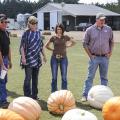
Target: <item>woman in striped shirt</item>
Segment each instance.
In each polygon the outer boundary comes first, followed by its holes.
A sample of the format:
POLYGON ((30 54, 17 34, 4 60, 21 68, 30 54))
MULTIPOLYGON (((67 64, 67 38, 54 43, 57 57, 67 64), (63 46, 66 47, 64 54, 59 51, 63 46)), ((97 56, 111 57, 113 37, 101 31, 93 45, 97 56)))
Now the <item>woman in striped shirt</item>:
POLYGON ((28 20, 28 30, 25 31, 22 37, 21 42, 20 48, 21 56, 21 64, 22 66, 25 70, 25 77, 23 89, 24 89, 24 95, 30 97, 32 97, 34 99, 38 99, 37 93, 38 95, 38 90, 37 86, 38 84, 38 80, 39 68, 41 67, 42 63, 41 55, 44 57, 42 57, 44 62, 46 62, 46 59, 43 48, 43 42, 41 38, 40 31, 37 30, 37 24, 38 22, 36 17, 32 16, 30 16, 28 20), (31 78, 32 80, 32 87, 31 84, 31 78))

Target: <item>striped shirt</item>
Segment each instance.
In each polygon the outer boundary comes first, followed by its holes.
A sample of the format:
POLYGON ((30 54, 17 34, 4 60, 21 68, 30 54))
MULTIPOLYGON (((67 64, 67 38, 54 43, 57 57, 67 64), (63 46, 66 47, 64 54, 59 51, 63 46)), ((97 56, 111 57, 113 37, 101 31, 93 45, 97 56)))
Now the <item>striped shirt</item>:
POLYGON ((26 65, 30 67, 35 67, 39 68, 42 64, 40 54, 42 52, 43 46, 43 42, 41 38, 40 33, 39 31, 32 31, 28 30, 26 31, 25 31, 22 37, 21 42, 20 48, 23 47, 25 52, 26 61, 26 65))

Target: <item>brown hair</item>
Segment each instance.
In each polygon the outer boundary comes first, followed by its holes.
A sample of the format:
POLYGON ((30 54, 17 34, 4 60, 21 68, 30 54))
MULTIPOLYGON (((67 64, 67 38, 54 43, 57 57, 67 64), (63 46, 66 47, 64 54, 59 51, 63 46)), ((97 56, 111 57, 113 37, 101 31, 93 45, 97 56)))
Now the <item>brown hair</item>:
POLYGON ((58 23, 55 28, 55 32, 57 35, 57 29, 58 27, 62 29, 62 34, 64 34, 64 30, 65 32, 63 24, 59 23, 61 24, 58 23))

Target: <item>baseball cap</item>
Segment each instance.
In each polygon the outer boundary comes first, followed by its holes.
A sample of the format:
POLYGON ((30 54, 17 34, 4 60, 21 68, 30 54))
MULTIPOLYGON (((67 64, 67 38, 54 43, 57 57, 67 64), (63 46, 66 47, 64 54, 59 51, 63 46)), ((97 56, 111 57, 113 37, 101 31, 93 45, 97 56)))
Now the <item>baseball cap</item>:
POLYGON ((97 13, 96 18, 97 19, 105 19, 106 17, 104 13, 97 13))
POLYGON ((38 23, 38 21, 36 17, 34 16, 30 16, 28 19, 28 23, 38 23))

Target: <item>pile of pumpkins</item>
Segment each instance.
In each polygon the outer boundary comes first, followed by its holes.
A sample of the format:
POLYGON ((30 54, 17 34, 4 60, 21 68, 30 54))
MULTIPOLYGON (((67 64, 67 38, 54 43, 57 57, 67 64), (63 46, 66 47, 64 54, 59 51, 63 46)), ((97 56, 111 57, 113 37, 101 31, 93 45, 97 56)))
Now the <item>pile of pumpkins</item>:
MULTIPOLYGON (((96 116, 92 113, 85 110, 80 109, 76 108, 75 98, 71 92, 67 90, 61 90, 55 92, 50 95, 47 102, 47 106, 50 113, 57 114, 64 114, 61 120, 98 120, 96 116)), ((88 94, 88 101, 91 106, 98 109, 102 109, 102 113, 104 120, 120 120, 120 97, 112 97, 114 96, 110 88, 106 86, 100 85, 98 85, 91 88, 88 94)), ((0 109, 0 120, 40 120, 41 111, 41 107, 40 106, 36 101, 31 98, 27 97, 19 97, 15 99, 11 102, 7 109, 0 109)))

